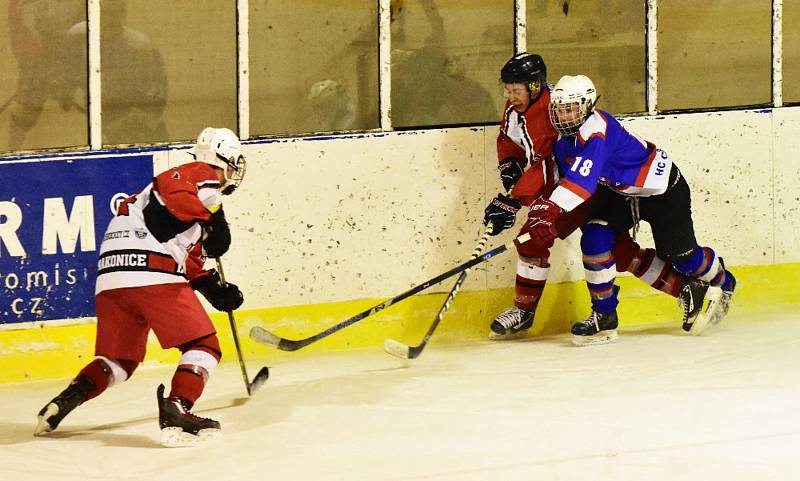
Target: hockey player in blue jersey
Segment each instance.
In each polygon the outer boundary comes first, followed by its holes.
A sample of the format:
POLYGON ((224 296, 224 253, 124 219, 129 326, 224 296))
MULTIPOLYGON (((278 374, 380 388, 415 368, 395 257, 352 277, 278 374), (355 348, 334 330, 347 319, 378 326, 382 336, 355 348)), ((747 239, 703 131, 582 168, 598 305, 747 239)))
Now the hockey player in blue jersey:
POLYGON ((737 281, 712 248, 698 245, 693 228, 689 186, 676 165, 664 151, 624 129, 612 115, 595 108, 597 94, 591 79, 582 75, 562 77, 553 89, 550 105, 551 120, 560 135, 553 152, 562 178, 549 198, 541 198, 531 207, 530 232, 539 239, 555 239, 555 221, 562 213, 571 211, 594 195, 590 220, 582 229, 581 246, 586 277, 592 304, 592 313, 587 319, 572 326, 574 341, 578 345, 608 342, 616 338, 618 294, 619 289, 615 284, 617 271, 612 249, 617 235, 637 228, 640 220, 647 221, 651 227, 657 254, 686 276, 688 281, 679 296, 683 309, 683 329, 697 335, 709 322, 717 323, 726 315, 737 281))

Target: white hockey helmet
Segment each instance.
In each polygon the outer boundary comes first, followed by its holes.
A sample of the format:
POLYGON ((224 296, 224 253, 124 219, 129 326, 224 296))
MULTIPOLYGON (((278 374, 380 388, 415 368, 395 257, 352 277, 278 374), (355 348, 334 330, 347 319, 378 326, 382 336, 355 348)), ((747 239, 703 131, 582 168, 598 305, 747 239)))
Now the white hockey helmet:
POLYGON ((549 111, 552 124, 561 135, 572 136, 576 134, 586 119, 593 111, 597 98, 596 89, 590 78, 584 75, 563 76, 554 87, 551 95, 549 111))
POLYGON ((242 151, 242 145, 237 135, 227 128, 220 128, 206 127, 198 137, 192 153, 196 161, 203 162, 222 169, 224 173, 225 183, 222 190, 222 194, 227 195, 233 192, 241 183, 244 177, 246 169, 246 161, 242 151))

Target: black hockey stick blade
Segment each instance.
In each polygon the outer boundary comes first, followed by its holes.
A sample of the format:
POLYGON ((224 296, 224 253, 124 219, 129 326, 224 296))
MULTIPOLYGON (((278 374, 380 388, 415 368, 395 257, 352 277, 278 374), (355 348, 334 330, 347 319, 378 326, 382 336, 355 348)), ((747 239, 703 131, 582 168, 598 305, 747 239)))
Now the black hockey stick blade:
POLYGON ((259 389, 268 379, 270 374, 268 366, 263 366, 259 371, 251 382, 248 383, 247 387, 248 395, 252 396, 258 388, 259 389))
POLYGON ((455 275, 459 274, 476 265, 486 261, 510 248, 516 244, 520 244, 530 240, 530 235, 526 233, 503 245, 494 248, 481 255, 459 265, 435 277, 375 306, 310 337, 294 340, 280 337, 259 326, 253 327, 250 332, 251 338, 256 341, 285 351, 295 351, 324 338, 388 307, 424 290, 455 275))
MULTIPOLYGON (((258 388, 260 388, 266 382, 269 377, 269 370, 267 366, 262 367, 251 382, 249 378, 240 343, 233 311, 227 310, 227 314, 229 321, 235 348, 243 380, 245 384, 248 396, 252 396, 258 388)), ((222 265, 221 258, 217 256, 216 262, 220 277, 221 282, 225 283, 225 276, 222 265)))

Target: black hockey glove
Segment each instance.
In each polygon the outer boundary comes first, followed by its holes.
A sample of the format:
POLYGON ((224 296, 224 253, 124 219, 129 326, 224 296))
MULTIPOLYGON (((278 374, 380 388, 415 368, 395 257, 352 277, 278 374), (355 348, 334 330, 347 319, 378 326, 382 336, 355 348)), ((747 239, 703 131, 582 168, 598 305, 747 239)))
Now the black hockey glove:
POLYGON ((510 191, 523 174, 523 169, 516 160, 510 158, 502 160, 498 167, 500 174, 501 180, 506 191, 510 191))
POLYGON ((235 284, 229 283, 222 284, 219 274, 215 269, 210 269, 207 275, 194 280, 190 283, 193 288, 204 296, 214 308, 220 311, 233 311, 242 305, 243 301, 243 295, 239 288, 235 284))
POLYGON ((220 209, 213 213, 208 221, 202 223, 203 233, 202 239, 203 249, 206 255, 210 257, 219 257, 226 253, 229 248, 231 241, 231 237, 230 230, 223 210, 220 206, 220 209))
POLYGON ((507 196, 503 194, 498 194, 496 198, 485 208, 484 225, 491 225, 492 229, 490 233, 493 236, 500 234, 504 230, 514 225, 517 211, 521 208, 521 201, 507 196))

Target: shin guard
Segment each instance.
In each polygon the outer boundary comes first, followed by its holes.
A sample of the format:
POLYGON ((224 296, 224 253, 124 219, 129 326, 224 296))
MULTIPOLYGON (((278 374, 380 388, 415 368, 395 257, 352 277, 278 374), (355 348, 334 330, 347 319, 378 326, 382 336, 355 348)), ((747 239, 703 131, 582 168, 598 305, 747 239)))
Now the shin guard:
POLYGON ((515 298, 514 302, 515 306, 523 310, 531 312, 535 312, 537 306, 540 299, 549 274, 550 266, 546 258, 526 258, 520 256, 517 266, 517 271, 515 285, 515 298))
POLYGON ((617 293, 619 289, 615 289, 616 270, 616 261, 612 251, 614 244, 614 237, 613 230, 601 221, 590 221, 583 229, 581 240, 581 247, 586 280, 591 299, 593 311, 601 313, 607 313, 613 311, 618 305, 617 293))
POLYGON ((628 271, 644 282, 656 289, 666 293, 676 298, 684 287, 683 276, 670 264, 657 257, 654 248, 642 249, 628 234, 617 237, 615 245, 612 251, 617 263, 617 271, 628 271))
POLYGON ((88 393, 87 400, 96 397, 108 388, 111 387, 128 379, 138 365, 136 361, 120 361, 99 355, 79 372, 78 376, 86 376, 93 382, 94 388, 88 393))
POLYGON ((722 287, 729 283, 729 274, 727 273, 713 249, 709 247, 702 247, 698 246, 688 255, 674 261, 675 268, 686 275, 703 281, 714 287, 722 287))
POLYGON ((207 381, 218 365, 221 355, 218 338, 215 334, 190 342, 180 346, 182 355, 175 373, 172 379, 170 397, 175 397, 185 400, 191 408, 202 393, 207 381))

